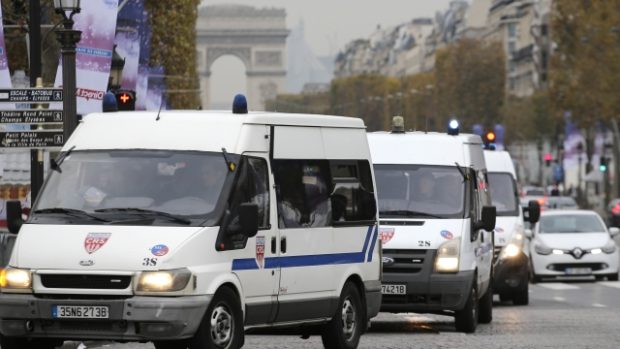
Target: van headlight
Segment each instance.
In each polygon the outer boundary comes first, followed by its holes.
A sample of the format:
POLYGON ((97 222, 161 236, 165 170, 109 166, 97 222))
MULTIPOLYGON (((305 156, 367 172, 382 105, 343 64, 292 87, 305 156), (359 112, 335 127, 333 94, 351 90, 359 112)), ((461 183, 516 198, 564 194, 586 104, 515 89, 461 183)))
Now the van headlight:
POLYGON ((506 259, 513 258, 519 255, 521 251, 521 247, 514 243, 510 243, 503 248, 501 253, 500 255, 500 259, 506 259))
POLYGON ((191 279, 192 274, 186 267, 181 269, 162 271, 152 271, 142 272, 139 276, 137 287, 137 292, 174 292, 184 290, 191 279))
POLYGON ((30 270, 13 268, 5 268, 0 273, 0 286, 3 292, 23 292, 25 291, 30 292, 32 289, 32 273, 30 270))
POLYGON ((451 273, 458 272, 459 268, 460 247, 461 241, 460 237, 446 242, 439 246, 435 263, 435 271, 442 273, 451 273))

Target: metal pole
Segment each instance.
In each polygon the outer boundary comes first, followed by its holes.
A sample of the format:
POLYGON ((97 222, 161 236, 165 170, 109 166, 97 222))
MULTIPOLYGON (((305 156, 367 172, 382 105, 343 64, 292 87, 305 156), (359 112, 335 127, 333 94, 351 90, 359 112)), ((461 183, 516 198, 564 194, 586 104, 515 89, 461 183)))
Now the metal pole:
POLYGON ((81 31, 73 30, 73 19, 66 19, 64 22, 64 29, 57 31, 57 38, 61 45, 63 80, 63 107, 65 119, 64 120, 64 142, 67 142, 72 133, 78 125, 77 114, 76 85, 76 46, 81 38, 81 31))
POLYGON ((614 183, 613 187, 614 191, 613 192, 616 197, 620 198, 620 132, 619 125, 617 120, 612 120, 611 125, 612 123, 613 137, 613 156, 612 163, 614 171, 614 183))
MULTIPOLYGON (((29 0, 29 11, 30 15, 29 28, 30 62, 29 71, 31 87, 37 87, 37 78, 41 76, 42 72, 41 45, 41 11, 40 0, 29 0)), ((31 204, 35 202, 44 179, 43 152, 40 150, 30 150, 31 166, 31 204)), ((31 126, 32 129, 36 129, 36 126, 31 126)))

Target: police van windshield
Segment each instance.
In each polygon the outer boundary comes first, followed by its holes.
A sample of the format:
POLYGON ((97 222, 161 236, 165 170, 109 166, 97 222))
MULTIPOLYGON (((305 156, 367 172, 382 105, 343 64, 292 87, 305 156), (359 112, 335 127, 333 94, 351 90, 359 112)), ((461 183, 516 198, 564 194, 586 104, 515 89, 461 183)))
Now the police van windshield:
POLYGON ((496 207, 498 216, 518 216, 519 212, 518 195, 515 182, 511 174, 507 173, 488 173, 488 177, 491 196, 493 204, 496 207))
MULTIPOLYGON (((33 210, 32 223, 51 223, 50 220, 82 219, 89 221, 89 224, 120 222, 135 220, 149 221, 153 224, 214 225, 217 220, 217 213, 227 178, 231 175, 224 155, 220 153, 132 150, 112 150, 104 151, 71 152, 50 175, 33 210)), ((227 154, 229 161, 238 160, 238 156, 227 154)))
POLYGON ((465 184, 462 176, 457 167, 437 166, 401 165, 375 165, 375 173, 378 191, 380 215, 385 218, 463 218, 465 202, 465 184))

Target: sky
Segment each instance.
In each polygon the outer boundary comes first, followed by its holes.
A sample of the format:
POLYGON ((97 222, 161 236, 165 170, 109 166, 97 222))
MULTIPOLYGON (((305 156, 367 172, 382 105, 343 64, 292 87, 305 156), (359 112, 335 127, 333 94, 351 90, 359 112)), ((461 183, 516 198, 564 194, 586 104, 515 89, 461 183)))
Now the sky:
MULTIPOLYGON (((358 38, 367 38, 380 24, 383 28, 394 26, 418 17, 433 17, 437 11, 442 11, 447 9, 451 0, 203 0, 202 5, 221 4, 240 4, 258 7, 274 7, 287 9, 287 28, 294 28, 302 19, 304 22, 307 41, 317 55, 335 55, 344 48, 347 43, 358 38)), ((241 85, 231 88, 231 84, 217 84, 219 80, 235 81, 244 74, 242 63, 232 58, 224 57, 214 64, 212 71, 212 81, 221 88, 213 88, 212 100, 222 102, 234 89, 241 90, 241 85)))

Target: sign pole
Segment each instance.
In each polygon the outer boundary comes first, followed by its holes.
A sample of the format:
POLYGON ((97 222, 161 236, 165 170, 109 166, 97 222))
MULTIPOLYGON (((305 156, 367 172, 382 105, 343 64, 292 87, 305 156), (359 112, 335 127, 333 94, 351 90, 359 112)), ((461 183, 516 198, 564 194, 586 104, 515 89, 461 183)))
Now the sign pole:
MULTIPOLYGON (((40 0, 29 0, 29 7, 30 16, 29 27, 30 63, 30 87, 42 87, 42 82, 39 77, 42 75, 41 48, 41 9, 40 0)), ((39 191, 43 184, 44 177, 43 150, 30 150, 31 164, 31 180, 30 201, 32 206, 38 196, 39 191)), ((35 129, 38 127, 33 125, 30 129, 35 129)))
POLYGON ((64 29, 57 31, 57 38, 61 45, 63 80, 63 109, 65 114, 64 123, 64 139, 67 140, 78 125, 77 114, 76 79, 76 46, 81 38, 81 31, 73 29, 73 19, 69 18, 64 20, 64 29))

